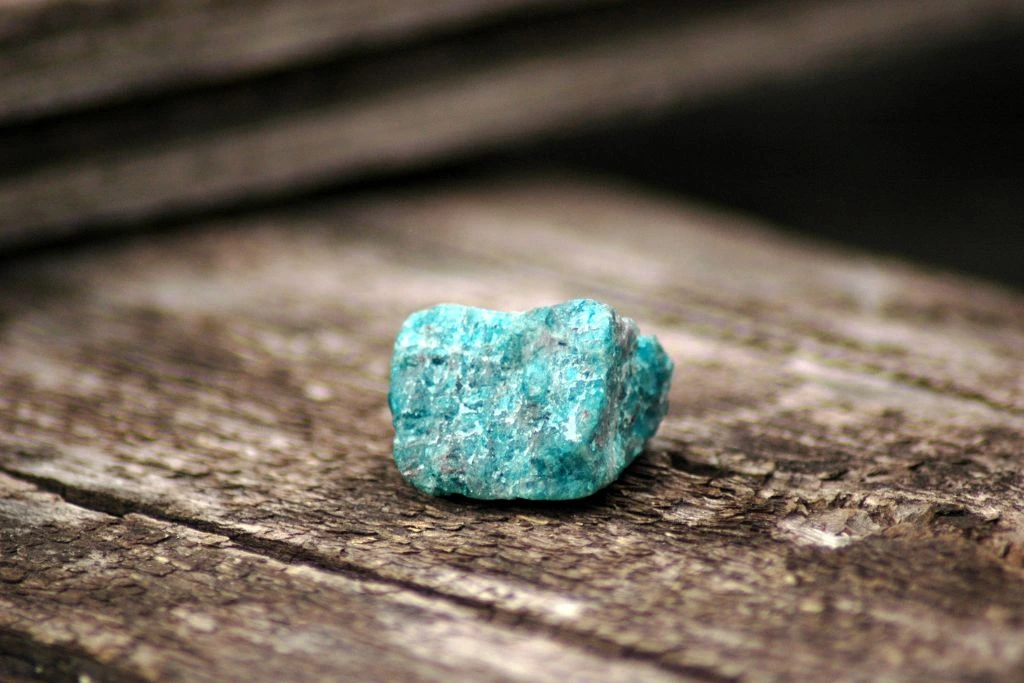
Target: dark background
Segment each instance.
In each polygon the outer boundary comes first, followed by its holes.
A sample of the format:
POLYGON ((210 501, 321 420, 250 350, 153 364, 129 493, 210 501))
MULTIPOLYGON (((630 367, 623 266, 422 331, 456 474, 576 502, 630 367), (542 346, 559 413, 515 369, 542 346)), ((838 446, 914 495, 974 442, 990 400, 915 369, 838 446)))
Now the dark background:
POLYGON ((636 180, 663 191, 739 209, 795 232, 994 279, 1024 290, 1024 99, 1024 33, 1009 27, 960 45, 947 46, 903 59, 856 66, 799 84, 766 85, 729 96, 711 104, 640 121, 626 121, 595 131, 532 147, 526 154, 636 180))

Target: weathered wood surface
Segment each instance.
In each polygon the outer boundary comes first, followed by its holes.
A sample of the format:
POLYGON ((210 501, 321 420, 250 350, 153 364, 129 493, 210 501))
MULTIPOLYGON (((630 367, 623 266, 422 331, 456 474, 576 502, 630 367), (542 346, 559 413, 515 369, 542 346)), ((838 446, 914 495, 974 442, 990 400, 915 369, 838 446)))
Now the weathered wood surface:
POLYGON ((1003 23, 1024 21, 1024 5, 1016 0, 936 0, 924 2, 844 0, 730 4, 699 9, 685 3, 650 0, 567 18, 494 29, 458 39, 356 61, 341 61, 226 86, 0 131, 0 245, 37 242, 67 233, 312 189, 368 175, 404 169, 499 147, 512 141, 668 107, 693 105, 756 84, 802 79, 838 66, 895 59, 901 53, 971 38, 1003 23))
POLYGON ((362 0, 323 2, 319 0, 224 0, 214 3, 203 0, 96 0, 86 3, 63 0, 6 0, 0 3, 0 121, 33 116, 179 86, 243 77, 267 69, 278 69, 327 55, 419 37, 437 31, 450 31, 530 9, 582 4, 588 0, 362 0))
POLYGON ((379 195, 221 221, 5 263, 0 291, 0 456, 1 518, 0 660, 116 679, 281 678, 317 680, 327 673, 372 678, 367 661, 390 667, 380 675, 590 678, 596 666, 610 677, 787 680, 1019 680, 1024 673, 1024 299, 985 285, 787 240, 729 216, 586 182, 544 176, 379 195), (405 314, 441 300, 519 309, 583 294, 606 299, 658 335, 678 364, 670 414, 650 448, 618 483, 591 499, 567 504, 488 504, 429 498, 402 484, 390 461, 390 429, 385 397, 390 342, 405 314))
MULTIPOLYGON (((143 680, 238 681, 240 672, 258 672, 257 680, 404 680, 409 678, 499 680, 520 676, 555 681, 573 678, 631 680, 637 674, 667 679, 669 675, 647 664, 613 659, 549 640, 544 633, 524 630, 487 618, 478 608, 425 597, 422 592, 370 579, 349 577, 277 560, 238 547, 227 538, 138 515, 116 517, 75 506, 0 474, 0 540, 17 562, 0 565, 3 634, 0 643, 15 673, 14 658, 21 659, 23 672, 52 679, 85 675, 97 681, 143 680)), ((7 673, 0 658, 0 675, 7 673)))

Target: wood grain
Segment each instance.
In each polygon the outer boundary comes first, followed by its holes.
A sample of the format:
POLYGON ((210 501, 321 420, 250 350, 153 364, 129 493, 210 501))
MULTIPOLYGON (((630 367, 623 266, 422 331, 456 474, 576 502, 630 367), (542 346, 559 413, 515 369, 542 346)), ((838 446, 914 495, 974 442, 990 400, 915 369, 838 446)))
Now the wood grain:
POLYGON ((0 132, 0 245, 36 243, 67 234, 321 188, 360 177, 419 167, 584 125, 654 112, 669 106, 692 106, 740 89, 828 73, 833 68, 897 58, 899 54, 966 39, 1002 23, 1024 21, 1024 5, 1013 0, 938 0, 929 3, 875 0, 726 5, 705 9, 654 0, 589 14, 503 29, 354 62, 342 61, 217 88, 0 132))
POLYGON ((6 550, 0 568, 0 628, 4 650, 16 650, 32 664, 32 674, 48 679, 88 677, 98 681, 147 680, 213 681, 236 680, 243 671, 261 680, 317 681, 332 680, 450 680, 454 676, 483 680, 634 680, 635 675, 665 679, 669 676, 641 663, 609 659, 527 632, 485 622, 478 609, 433 600, 396 585, 329 573, 272 559, 236 547, 226 538, 131 514, 119 518, 70 505, 27 484, 0 475, 0 540, 6 550))
MULTIPOLYGON (((1021 468, 1024 456, 1024 299, 985 285, 786 239, 729 215, 657 199, 633 190, 550 176, 368 196, 202 224, 4 265, 0 302, 0 465, 6 475, 88 509, 105 524, 173 529, 174 536, 215 535, 234 553, 263 557, 262 572, 295 563, 309 580, 383 584, 416 594, 428 610, 461 610, 452 623, 497 623, 502 637, 539 638, 562 653, 644 663, 637 679, 659 674, 717 680, 1018 679, 1024 672, 1024 527, 1021 468), (425 497, 402 483, 390 462, 390 427, 385 398, 390 342, 405 314, 444 299, 516 310, 584 294, 605 299, 658 335, 677 363, 671 410, 656 440, 620 481, 591 499, 565 504, 488 504, 425 497)), ((181 660, 181 643, 139 626, 120 662, 149 646, 167 663, 181 660)), ((106 665, 96 641, 72 633, 59 647, 86 662, 106 665)), ((45 635, 7 624, 7 653, 48 645, 45 635)), ((21 599, 22 609, 53 609, 58 597, 43 590, 21 599)), ((254 681, 274 678, 256 662, 224 661, 254 681)), ((346 638, 360 638, 359 625, 333 625, 346 638)), ((229 618, 228 634, 256 638, 229 618)), ((414 657, 394 666, 416 673, 414 657)), ((279 604, 287 620, 300 608, 279 604)), ((110 629, 126 628, 113 610, 110 629)), ((495 645, 481 634, 480 652, 495 645)))

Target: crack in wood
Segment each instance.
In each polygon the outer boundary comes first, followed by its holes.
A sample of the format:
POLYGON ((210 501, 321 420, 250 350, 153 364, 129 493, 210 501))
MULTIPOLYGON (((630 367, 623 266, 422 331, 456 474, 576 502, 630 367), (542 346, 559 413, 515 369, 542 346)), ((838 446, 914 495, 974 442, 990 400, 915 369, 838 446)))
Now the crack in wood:
MULTIPOLYGON (((97 491, 78 488, 48 477, 35 476, 0 466, 0 473, 57 495, 67 503, 96 512, 121 517, 131 514, 182 526, 194 530, 226 537, 243 550, 289 564, 299 562, 319 570, 390 585, 417 593, 428 598, 447 601, 477 611, 482 621, 524 629, 554 637, 566 645, 622 659, 646 662, 666 671, 703 680, 726 683, 739 679, 731 676, 723 676, 711 669, 662 661, 658 652, 623 645, 614 641, 574 630, 565 626, 556 626, 525 613, 514 613, 488 602, 440 591, 429 586, 380 574, 359 565, 336 561, 308 549, 242 532, 214 522, 168 514, 158 508, 97 491)), ((55 660, 44 656, 30 661, 43 662, 70 670, 77 662, 81 671, 106 671, 105 667, 85 656, 77 657, 63 653, 55 660)), ((98 677, 97 680, 110 680, 115 682, 142 680, 111 670, 115 675, 98 677)), ((11 648, 10 654, 31 654, 36 644, 27 638, 25 648, 11 648)))

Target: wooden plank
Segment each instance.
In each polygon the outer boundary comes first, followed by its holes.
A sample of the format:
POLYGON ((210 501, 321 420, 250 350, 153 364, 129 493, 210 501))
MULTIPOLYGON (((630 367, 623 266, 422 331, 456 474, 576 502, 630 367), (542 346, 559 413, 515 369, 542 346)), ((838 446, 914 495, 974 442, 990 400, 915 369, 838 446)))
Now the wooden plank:
POLYGON ((0 649, 30 662, 32 675, 49 680, 179 680, 198 681, 451 680, 454 675, 480 680, 636 680, 637 676, 666 679, 668 675, 642 663, 611 659, 499 623, 487 623, 478 608, 436 600, 406 587, 327 572, 303 564, 289 564, 238 548, 226 538, 133 514, 120 518, 70 505, 29 485, 0 475, 0 634, 0 649))
POLYGON ((871 0, 733 5, 705 10, 654 0, 576 18, 492 31, 356 63, 345 62, 67 120, 9 130, 0 142, 0 213, 0 244, 28 244, 66 233, 322 187, 366 175, 411 168, 576 126, 676 105, 693 105, 744 87, 824 73, 831 67, 873 60, 973 36, 996 24, 1022 21, 1024 5, 1012 0, 940 0, 930 3, 871 0))
POLYGON ((504 179, 494 185, 437 188, 231 220, 6 265, 0 295, 0 466, 5 472, 105 513, 137 513, 227 537, 246 550, 430 591, 437 599, 477 605, 559 643, 628 654, 670 673, 722 679, 1016 678, 1024 671, 1022 466, 1024 451, 1024 300, 985 285, 787 240, 726 215, 656 200, 634 191, 548 177, 504 179), (486 504, 428 498, 402 484, 390 461, 390 429, 385 397, 390 342, 404 315, 442 300, 520 309, 579 295, 599 296, 659 335, 678 366, 670 414, 648 452, 609 491, 570 505, 486 504))
POLYGON ((21 118, 163 90, 169 87, 240 78, 266 69, 279 69, 350 50, 372 48, 440 31, 451 31, 524 11, 581 4, 586 0, 447 0, 425 3, 414 0, 346 0, 338 3, 315 0, 231 0, 214 3, 197 0, 152 0, 142 3, 125 0, 105 0, 83 3, 60 0, 22 0, 0 3, 0 121, 21 118))

